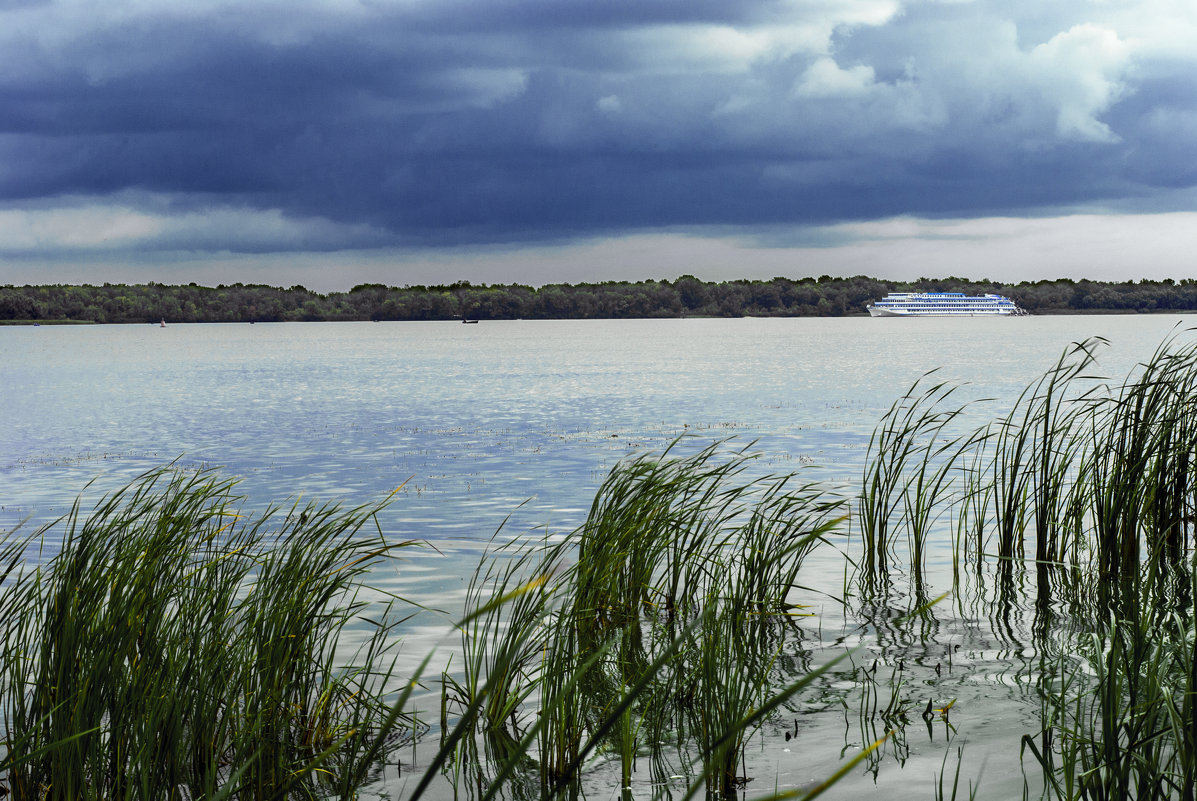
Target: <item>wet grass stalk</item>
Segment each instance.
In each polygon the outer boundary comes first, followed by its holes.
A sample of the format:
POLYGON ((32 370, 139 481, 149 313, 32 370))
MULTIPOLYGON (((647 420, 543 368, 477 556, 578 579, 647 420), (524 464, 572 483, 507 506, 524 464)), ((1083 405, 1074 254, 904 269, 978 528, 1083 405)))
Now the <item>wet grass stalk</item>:
POLYGON ((1048 696, 1043 733, 1038 744, 1028 735, 1023 738, 1024 757, 1030 752, 1044 778, 1046 796, 1060 798, 1132 798, 1147 799, 1192 798, 1197 755, 1193 748, 1194 644, 1192 624, 1176 616, 1166 621, 1134 620, 1112 616, 1102 631, 1085 638, 1084 670, 1062 660, 1054 676, 1056 694, 1048 696))
POLYGON ((972 567, 975 574, 980 575, 984 564, 984 540, 990 518, 988 499, 989 493, 984 463, 986 456, 983 447, 976 447, 966 462, 962 459, 958 477, 960 488, 953 510, 954 522, 954 546, 952 550, 954 583, 959 584, 961 563, 972 567))
POLYGON ((462 681, 446 676, 450 696, 459 704, 469 706, 478 701, 482 702, 481 720, 490 731, 499 730, 514 718, 520 706, 535 687, 535 672, 543 650, 546 631, 541 622, 552 600, 552 587, 546 576, 537 574, 536 567, 550 563, 535 551, 511 552, 515 546, 509 545, 484 555, 467 588, 466 608, 474 611, 461 627, 463 663, 462 681), (490 690, 483 696, 482 687, 490 680, 490 690))
POLYGON ((1192 346, 1168 351, 1166 343, 1140 371, 1126 380, 1117 394, 1104 402, 1094 416, 1091 478, 1089 496, 1098 568, 1104 576, 1132 576, 1136 574, 1144 555, 1159 565, 1175 564, 1187 545, 1195 504, 1191 476, 1193 455, 1197 445, 1194 403, 1197 398, 1197 351, 1192 346))
POLYGON ((945 438, 936 445, 936 440, 950 423, 964 411, 963 407, 936 416, 929 440, 923 448, 916 469, 903 490, 903 520, 907 531, 911 574, 916 582, 923 583, 927 537, 942 514, 960 501, 955 494, 959 484, 960 464, 985 441, 985 433, 979 431, 969 435, 945 438))
MULTIPOLYGON (((625 704, 619 723, 619 735, 618 749, 621 772, 621 780, 620 784, 622 792, 630 797, 632 778, 635 767, 635 760, 638 747, 638 739, 640 727, 633 717, 631 705, 625 704)), ((621 703, 627 699, 629 688, 625 685, 620 696, 621 703)))
POLYGON ((331 659, 348 628, 373 605, 359 599, 364 574, 406 543, 389 543, 366 529, 379 508, 295 507, 286 516, 273 509, 254 521, 237 515, 231 483, 203 472, 188 474, 161 469, 106 498, 86 517, 76 505, 61 524, 67 529, 62 550, 42 566, 6 576, 0 611, 5 622, 2 713, 8 750, 1 766, 10 793, 16 799, 142 797, 285 797, 316 785, 335 789, 337 775, 365 775, 364 757, 380 757, 374 739, 393 710, 381 698, 391 678, 394 624, 378 616, 360 654, 371 664, 336 668, 331 659))
POLYGON ((466 641, 469 680, 447 688, 459 718, 441 750, 456 750, 455 765, 476 751, 469 741, 504 731, 511 747, 476 784, 487 798, 533 753, 542 797, 578 792, 580 768, 589 754, 601 751, 617 759, 624 788, 633 780, 635 759, 643 746, 651 746, 653 773, 668 778, 661 750, 674 749, 683 763, 699 757, 697 788, 716 794, 732 794, 743 780, 743 745, 781 701, 806 685, 811 672, 795 683, 780 679, 776 668, 784 624, 794 616, 788 601, 804 556, 841 521, 841 502, 789 477, 741 478, 748 455, 707 448, 686 456, 645 457, 617 466, 603 486, 585 524, 564 541, 527 559, 485 569, 471 586, 471 605, 477 607, 466 641), (525 613, 510 588, 530 586, 526 576, 544 577, 540 591, 553 600, 525 613), (517 669, 521 690, 509 693, 506 675, 517 669))
POLYGON ((747 779, 741 775, 741 753, 745 738, 750 732, 740 723, 765 703, 769 690, 770 669, 774 655, 744 647, 742 620, 734 610, 721 609, 717 602, 708 604, 695 640, 688 650, 689 665, 685 672, 694 682, 694 701, 690 708, 691 726, 703 756, 706 788, 711 794, 732 795, 747 779), (750 657, 737 656, 746 652, 750 657))
POLYGON ((734 481, 753 458, 744 447, 727 454, 723 443, 714 443, 689 456, 675 456, 676 442, 660 456, 645 456, 617 466, 600 487, 583 526, 575 535, 578 567, 572 596, 581 641, 601 642, 609 627, 639 627, 642 615, 685 615, 684 606, 703 582, 711 579, 709 559, 725 538, 726 522, 742 514, 742 497, 752 491, 752 483, 734 481))
POLYGON ((918 461, 927 441, 945 422, 942 414, 934 409, 956 390, 945 381, 925 387, 931 372, 919 379, 891 406, 871 435, 866 455, 866 466, 857 505, 857 515, 862 533, 863 549, 862 575, 866 582, 874 582, 888 571, 892 545, 890 532, 910 481, 906 474, 909 464, 918 461))
MULTIPOLYGON (((935 788, 935 801, 955 801, 960 791, 960 771, 963 761, 963 745, 957 748, 957 762, 949 794, 945 789, 944 784, 948 754, 945 750, 944 758, 935 788)), ((977 789, 970 780, 967 798, 971 801, 976 797, 977 789)))
POLYGON ((1035 386, 1025 426, 1037 428, 1039 433, 1034 450, 1034 472, 1032 480, 1032 515, 1034 520, 1036 544, 1035 557, 1038 562, 1051 564, 1062 562, 1070 543, 1060 535, 1076 534, 1076 527, 1068 522, 1075 517, 1075 506, 1070 503, 1071 487, 1083 481, 1083 475, 1077 468, 1082 440, 1080 434, 1088 407, 1098 388, 1073 390, 1094 363, 1096 350, 1107 342, 1101 338, 1093 338, 1076 344, 1062 355, 1060 359, 1035 386))
MULTIPOLYGON (((738 480, 754 457, 746 446, 720 456, 718 452, 728 444, 722 440, 689 458, 673 463, 675 495, 672 531, 666 532, 667 547, 662 575, 656 581, 656 617, 670 623, 676 619, 689 620, 696 611, 691 599, 703 597, 703 588, 720 581, 718 552, 728 541, 727 530, 744 511, 753 487, 752 482, 738 480)), ((623 503, 634 503, 634 499, 625 496, 623 503)))
POLYGON ((731 528, 730 544, 723 547, 715 560, 726 579, 720 591, 747 634, 763 637, 776 628, 775 622, 787 620, 796 609, 786 601, 792 589, 798 586, 800 569, 806 556, 846 519, 841 500, 828 496, 824 488, 812 484, 794 485, 790 476, 765 482, 762 492, 743 522, 731 528))
MULTIPOLYGON (((609 653, 612 643, 606 643, 597 648, 591 647, 584 654, 580 650, 575 628, 564 618, 559 618, 546 650, 539 686, 538 737, 539 767, 542 795, 547 795, 552 789, 572 782, 571 766, 578 763, 586 742, 596 723, 593 711, 593 680, 599 661, 609 653)), ((601 708, 609 708, 605 702, 601 708)))
POLYGON ((871 437, 857 510, 862 534, 861 580, 867 589, 894 564, 894 525, 908 528, 911 573, 920 578, 926 538, 947 506, 955 519, 956 559, 965 553, 979 570, 982 560, 995 556, 1004 571, 1028 556, 1025 534, 1034 534, 1032 558, 1041 565, 1041 589, 1052 587, 1051 572, 1065 563, 1075 572, 1091 562, 1103 576, 1133 576, 1143 557, 1174 566, 1190 543, 1192 525, 1197 516, 1197 484, 1192 477, 1197 450, 1197 345, 1179 347, 1170 339, 1114 390, 1088 374, 1102 340, 1093 339, 1073 345, 1042 377, 1023 390, 1013 407, 992 423, 968 434, 948 433, 965 409, 941 409, 953 388, 921 378, 888 410, 871 437))
POLYGON ((1009 412, 995 423, 991 481, 991 493, 997 536, 996 556, 1006 562, 1026 555, 1022 536, 1030 521, 1036 533, 1035 560, 1057 562, 1060 548, 1053 538, 1063 517, 1061 502, 1067 496, 1078 449, 1079 423, 1085 419, 1085 399, 1094 392, 1093 388, 1073 389, 1093 363, 1096 350, 1105 340, 1094 338, 1074 345, 1065 351, 1055 365, 1022 392, 1009 412))
POLYGON ((1024 555, 1022 535, 1027 517, 1027 501, 1030 496, 1031 469, 1034 431, 1018 424, 1017 418, 1018 405, 1003 419, 997 422, 991 436, 994 443, 994 454, 991 464, 991 477, 988 489, 992 499, 993 513, 997 540, 995 554, 1003 568, 1009 570, 1014 560, 1024 555))

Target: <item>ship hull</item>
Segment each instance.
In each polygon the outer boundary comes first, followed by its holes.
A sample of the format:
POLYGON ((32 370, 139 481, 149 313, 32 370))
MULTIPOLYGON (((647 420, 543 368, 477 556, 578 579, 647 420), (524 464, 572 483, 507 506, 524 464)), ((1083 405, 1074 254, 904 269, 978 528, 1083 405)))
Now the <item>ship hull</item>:
POLYGON ((1016 316, 1016 312, 1005 311, 909 311, 886 309, 868 305, 867 309, 871 317, 929 317, 933 316, 940 317, 944 316, 997 317, 1016 316))

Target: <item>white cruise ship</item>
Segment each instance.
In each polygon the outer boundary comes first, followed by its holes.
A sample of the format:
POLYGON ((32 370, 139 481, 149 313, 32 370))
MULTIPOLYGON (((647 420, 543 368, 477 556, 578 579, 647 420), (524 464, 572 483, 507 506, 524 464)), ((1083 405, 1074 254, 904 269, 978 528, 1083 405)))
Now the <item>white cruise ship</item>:
POLYGON ((1027 314, 1011 300, 997 294, 986 294, 982 296, 968 296, 961 293, 890 293, 885 297, 867 306, 868 313, 874 317, 949 316, 1008 316, 1027 314))

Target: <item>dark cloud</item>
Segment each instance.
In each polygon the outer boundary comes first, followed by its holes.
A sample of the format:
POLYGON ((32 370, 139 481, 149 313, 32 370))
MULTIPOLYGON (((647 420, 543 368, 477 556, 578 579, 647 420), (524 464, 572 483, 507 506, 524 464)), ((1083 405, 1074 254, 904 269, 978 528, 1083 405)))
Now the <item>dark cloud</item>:
MULTIPOLYGON (((1188 58, 1135 50, 1115 19, 1088 20, 1089 4, 1059 3, 1048 13, 1007 3, 759 2, 497 0, 388 4, 246 4, 185 12, 166 2, 150 10, 113 0, 94 19, 86 7, 17 3, 0 4, 0 202, 9 207, 52 198, 163 197, 184 208, 240 208, 329 221, 361 234, 361 245, 525 241, 674 226, 800 224, 906 215, 1023 214, 1191 186, 1197 181, 1197 99, 1188 58)), ((313 240, 255 238, 253 248, 310 249, 313 240)), ((205 233, 178 245, 205 248, 213 237, 205 233)), ((320 239, 352 248, 351 234, 320 239)))

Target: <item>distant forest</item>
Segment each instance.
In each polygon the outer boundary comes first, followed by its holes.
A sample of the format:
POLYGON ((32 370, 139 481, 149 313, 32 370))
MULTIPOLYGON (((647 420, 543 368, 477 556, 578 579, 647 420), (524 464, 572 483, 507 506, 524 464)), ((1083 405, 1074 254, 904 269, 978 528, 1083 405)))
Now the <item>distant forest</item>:
POLYGON ((751 280, 704 282, 690 275, 678 279, 529 286, 456 283, 450 285, 390 287, 379 284, 362 284, 349 291, 321 294, 297 285, 289 288, 240 284, 215 286, 146 284, 0 286, 0 322, 82 322, 101 323, 294 321, 641 318, 699 316, 840 316, 865 314, 866 304, 892 291, 955 291, 970 294, 996 293, 1006 295, 1031 314, 1166 312, 1197 310, 1197 281, 1191 279, 1116 283, 1066 279, 1010 284, 954 278, 897 282, 864 277, 751 280))

